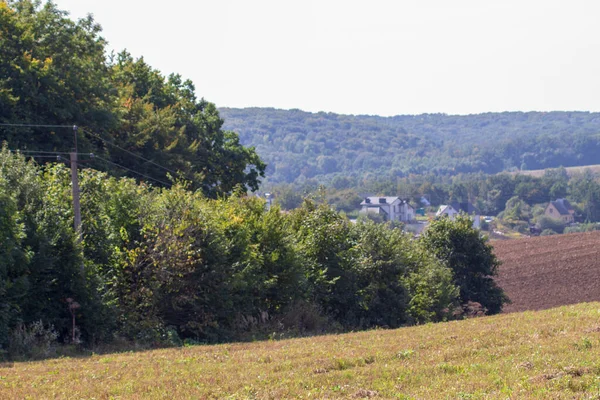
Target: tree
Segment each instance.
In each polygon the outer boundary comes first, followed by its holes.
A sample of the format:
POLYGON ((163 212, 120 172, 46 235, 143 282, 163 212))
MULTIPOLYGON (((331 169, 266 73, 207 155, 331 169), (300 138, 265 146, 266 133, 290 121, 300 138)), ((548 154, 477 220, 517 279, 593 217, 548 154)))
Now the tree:
POLYGON ((0 181, 0 233, 2 237, 0 244, 0 347, 7 341, 9 327, 13 326, 20 315, 20 300, 27 294, 28 282, 27 278, 28 272, 27 266, 29 257, 22 245, 24 237, 23 227, 18 220, 17 208, 14 199, 9 196, 1 186, 4 182, 0 181))
POLYGON ((143 57, 136 60, 126 51, 106 58, 106 43, 100 35, 102 29, 90 16, 75 22, 49 1, 42 6, 40 1, 26 0, 0 1, 0 122, 12 124, 64 125, 64 127, 0 127, 0 139, 8 142, 11 148, 46 151, 69 151, 73 146, 72 124, 79 126, 78 147, 80 151, 92 152, 101 157, 94 158, 94 167, 106 169, 114 175, 123 174, 125 170, 102 162, 103 158, 140 173, 163 185, 169 181, 168 174, 188 180, 194 189, 198 189, 212 198, 231 193, 238 186, 244 190, 257 190, 266 167, 254 149, 242 145, 237 134, 222 128, 224 122, 215 105, 196 95, 193 83, 176 74, 166 77, 145 63, 143 57))
POLYGON ((72 298, 81 303, 85 311, 90 311, 85 277, 81 274, 81 247, 77 241, 73 226, 70 182, 68 170, 61 165, 42 171, 32 162, 26 162, 23 156, 13 154, 4 147, 0 152, 0 234, 2 238, 0 248, 0 331, 16 327, 16 323, 30 324, 42 320, 53 324, 63 338, 71 331, 70 316, 64 299, 72 298), (2 315, 5 310, 9 310, 9 318, 4 321, 2 315))
POLYGON ((583 174, 573 177, 569 183, 570 192, 573 199, 581 204, 584 217, 587 222, 595 222, 600 220, 600 184, 596 182, 595 178, 589 169, 586 169, 583 174))
POLYGON ((166 78, 140 58, 136 60, 127 52, 121 52, 111 70, 112 81, 119 93, 119 111, 121 125, 112 135, 121 148, 125 148, 156 162, 151 164, 143 160, 130 157, 130 154, 114 148, 106 149, 118 163, 164 180, 167 171, 157 167, 156 163, 180 172, 183 178, 190 181, 193 188, 202 190, 206 195, 213 197, 232 192, 236 186, 256 191, 266 167, 253 148, 243 147, 236 132, 222 130, 223 122, 215 105, 203 99, 197 100, 194 84, 190 80, 183 81, 180 75, 173 74, 166 78))
MULTIPOLYGON (((20 0, 10 2, 0 1, 0 78, 0 121, 17 123, 32 122, 39 124, 81 125, 93 129, 105 129, 116 121, 110 109, 112 98, 107 65, 105 61, 105 42, 100 36, 100 26, 89 16, 76 22, 69 19, 66 12, 58 10, 51 1, 40 7, 40 1, 20 0)), ((6 128, 2 133, 3 138, 9 140, 12 147, 42 150, 69 150, 73 144, 72 131, 68 129, 29 128, 30 130, 6 128)), ((81 139, 81 144, 84 149, 90 143, 81 139)))
POLYGON ((472 227, 472 222, 466 215, 460 215, 454 222, 447 218, 443 218, 433 221, 421 238, 421 242, 425 249, 431 253, 453 271, 454 282, 459 288, 460 292, 459 297, 461 304, 465 304, 470 301, 479 303, 486 308, 489 314, 495 314, 501 312, 503 304, 509 301, 507 297, 493 279, 497 274, 500 263, 493 253, 493 249, 486 239, 481 237, 478 230, 472 227))

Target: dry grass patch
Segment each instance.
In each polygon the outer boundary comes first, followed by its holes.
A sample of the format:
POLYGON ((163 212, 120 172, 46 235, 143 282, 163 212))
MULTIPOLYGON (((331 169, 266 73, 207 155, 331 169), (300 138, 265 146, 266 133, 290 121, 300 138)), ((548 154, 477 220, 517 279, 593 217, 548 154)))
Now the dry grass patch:
MULTIPOLYGON (((575 174, 579 174, 583 173, 587 170, 589 170, 596 175, 600 174, 600 165, 596 164, 594 165, 590 165, 571 167, 565 167, 566 171, 569 176, 573 176, 575 174)), ((552 168, 536 170, 529 170, 514 172, 513 175, 516 174, 532 176, 538 178, 544 176, 546 170, 551 170, 552 168)))
POLYGON ((303 398, 390 398, 413 399, 443 398, 456 399, 598 398, 600 394, 600 338, 600 303, 589 303, 543 311, 518 313, 392 330, 383 330, 280 341, 190 347, 142 352, 8 364, 0 368, 0 399, 80 398, 113 399, 203 398, 260 399, 303 398))

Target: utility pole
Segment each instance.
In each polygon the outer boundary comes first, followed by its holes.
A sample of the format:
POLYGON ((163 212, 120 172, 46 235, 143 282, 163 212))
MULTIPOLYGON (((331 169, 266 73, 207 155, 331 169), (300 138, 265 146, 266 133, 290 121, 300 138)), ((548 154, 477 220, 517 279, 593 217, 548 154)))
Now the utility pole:
POLYGON ((78 156, 77 139, 77 131, 78 127, 75 125, 73 126, 74 140, 74 152, 70 153, 71 174, 72 182, 72 191, 74 214, 74 227, 79 241, 83 240, 82 239, 82 228, 79 192, 78 174, 77 167, 78 156))

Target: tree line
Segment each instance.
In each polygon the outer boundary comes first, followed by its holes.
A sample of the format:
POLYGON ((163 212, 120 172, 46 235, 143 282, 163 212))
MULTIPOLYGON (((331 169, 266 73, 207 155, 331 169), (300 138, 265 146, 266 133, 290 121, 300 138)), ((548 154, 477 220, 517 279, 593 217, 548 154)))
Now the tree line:
MULTIPOLYGON (((527 229, 528 223, 541 216, 547 204, 560 198, 568 198, 576 209, 576 222, 600 222, 600 184, 597 174, 590 169, 568 174, 565 167, 546 170, 541 176, 533 176, 522 173, 503 173, 490 175, 481 173, 449 176, 430 174, 372 180, 364 178, 337 177, 332 180, 323 194, 324 199, 335 208, 350 215, 356 215, 364 194, 396 195, 409 199, 415 207, 428 207, 423 203, 423 199, 427 201, 430 211, 435 211, 439 205, 455 202, 470 202, 478 208, 483 215, 497 216, 517 222, 523 228, 527 229)), ((274 201, 286 209, 293 209, 301 204, 303 195, 318 192, 321 186, 316 179, 310 179, 300 185, 288 184, 268 184, 263 187, 274 195, 274 201)))
POLYGON ((268 165, 267 174, 269 183, 302 185, 307 180, 316 179, 320 184, 329 185, 337 178, 376 180, 430 174, 453 176, 466 173, 495 174, 504 171, 527 170, 600 164, 600 118, 598 113, 579 112, 508 112, 460 116, 440 114, 402 115, 387 117, 360 115, 344 115, 324 112, 312 113, 299 110, 282 110, 270 108, 253 108, 237 109, 224 107, 219 109, 225 120, 225 127, 236 131, 245 145, 254 146, 268 165))
POLYGON ((308 198, 300 208, 286 214, 275 207, 267 212, 264 200, 240 193, 214 200, 182 181, 169 188, 157 188, 90 169, 80 170, 83 229, 81 242, 74 231, 69 170, 64 164, 39 165, 4 147, 0 153, 0 302, 0 351, 5 356, 33 355, 35 341, 52 336, 60 342, 91 346, 120 340, 145 345, 178 345, 183 341, 208 343, 266 337, 272 333, 289 336, 375 327, 396 327, 463 317, 466 304, 478 303, 489 314, 499 312, 507 299, 493 281, 499 264, 486 240, 471 228, 469 220, 437 221, 420 240, 414 240, 397 229, 370 222, 354 224, 327 205, 308 198))

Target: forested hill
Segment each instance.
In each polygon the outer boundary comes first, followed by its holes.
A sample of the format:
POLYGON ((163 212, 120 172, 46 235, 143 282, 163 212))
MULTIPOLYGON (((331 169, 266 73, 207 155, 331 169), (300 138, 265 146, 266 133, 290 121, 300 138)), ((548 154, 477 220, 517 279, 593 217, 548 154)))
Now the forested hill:
POLYGON ((369 178, 429 173, 444 174, 475 172, 495 173, 513 169, 537 169, 562 166, 574 166, 600 163, 600 113, 578 112, 506 112, 461 116, 440 114, 402 115, 391 117, 342 115, 331 113, 311 113, 298 110, 281 110, 270 108, 220 108, 220 114, 225 120, 224 128, 238 133, 244 145, 255 146, 258 153, 268 164, 267 175, 270 182, 301 182, 306 178, 313 178, 326 183, 335 175, 358 176, 369 178))

